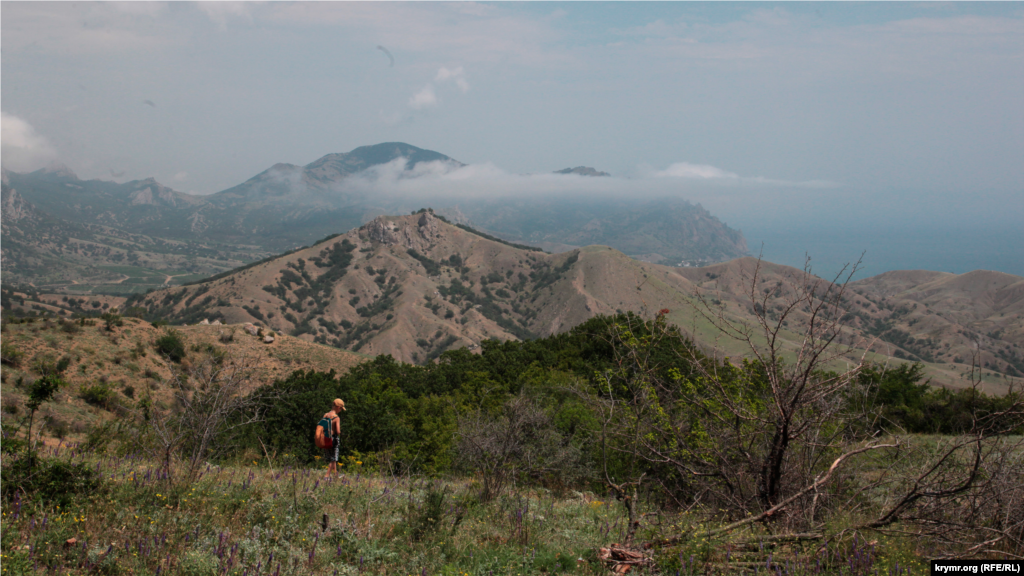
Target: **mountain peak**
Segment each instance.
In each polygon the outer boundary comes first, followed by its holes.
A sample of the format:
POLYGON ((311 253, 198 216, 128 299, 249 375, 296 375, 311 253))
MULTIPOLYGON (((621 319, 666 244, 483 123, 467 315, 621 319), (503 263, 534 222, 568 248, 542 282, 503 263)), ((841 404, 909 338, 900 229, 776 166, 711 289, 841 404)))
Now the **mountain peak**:
POLYGON ((64 164, 54 161, 44 168, 35 171, 36 174, 40 174, 55 177, 74 180, 78 180, 77 174, 64 164))
POLYGON ((604 177, 612 176, 609 173, 596 170, 595 168, 583 166, 578 166, 574 168, 567 168, 553 172, 559 174, 572 174, 585 176, 604 177))
POLYGON ((321 179, 325 177, 334 178, 341 176, 346 176, 371 167, 388 163, 400 158, 406 158, 406 169, 422 162, 431 162, 436 161, 460 163, 443 154, 400 142, 388 142, 378 144, 358 147, 347 153, 336 153, 328 154, 305 166, 305 171, 312 176, 321 179))

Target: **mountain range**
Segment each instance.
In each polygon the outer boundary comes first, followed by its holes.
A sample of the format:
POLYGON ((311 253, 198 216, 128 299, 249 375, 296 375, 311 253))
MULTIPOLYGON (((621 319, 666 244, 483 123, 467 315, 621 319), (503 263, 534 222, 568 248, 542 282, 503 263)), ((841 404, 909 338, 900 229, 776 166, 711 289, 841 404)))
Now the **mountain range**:
MULTIPOLYGON (((562 332, 596 315, 661 310, 705 347, 737 358, 745 353, 698 314, 696 294, 704 294, 736 322, 754 322, 749 295, 755 267, 766 294, 765 311, 770 317, 786 300, 782 288, 804 272, 746 257, 746 241, 701 207, 675 198, 645 201, 500 198, 459 203, 400 216, 386 216, 388 207, 424 199, 375 199, 344 183, 385 165, 399 170, 403 178, 419 178, 424 166, 457 169, 465 165, 445 155, 399 143, 387 143, 326 156, 305 166, 277 164, 233 188, 208 196, 193 196, 172 190, 151 179, 120 183, 81 179, 62 166, 21 174, 4 170, 1 202, 5 307, 78 314, 99 306, 125 306, 149 317, 193 324, 205 319, 234 323, 254 322, 297 339, 366 354, 386 353, 409 362, 428 362, 450 348, 477 348, 484 339, 532 338, 562 332), (42 299, 25 301, 10 285, 31 284, 42 299), (94 295, 119 293, 128 299, 94 295), (89 300, 67 297, 91 293, 89 300)), ((980 374, 985 389, 999 392, 1024 373, 1024 278, 979 270, 961 275, 925 271, 896 271, 849 283, 844 341, 854 346, 851 359, 862 353, 879 362, 922 362, 932 382, 961 387, 980 374)), ((582 166, 558 171, 570 178, 609 177, 606 173, 582 166)), ((795 331, 782 337, 794 347, 801 336, 795 331)))
MULTIPOLYGON (((305 166, 277 164, 238 185, 208 196, 194 196, 170 189, 151 178, 123 183, 81 179, 61 165, 24 174, 3 170, 3 202, 21 205, 21 212, 37 214, 35 218, 4 218, 3 268, 10 281, 52 285, 122 283, 112 291, 123 293, 126 280, 139 289, 161 285, 142 282, 221 272, 242 263, 311 243, 324 236, 357 227, 381 214, 408 212, 424 205, 424 198, 393 194, 385 198, 345 185, 352 177, 383 166, 397 165, 404 178, 417 178, 420 165, 438 163, 451 170, 465 165, 443 154, 402 143, 385 143, 325 156, 305 166), (67 242, 59 247, 49 240, 56 225, 67 242)), ((685 266, 726 260, 747 254, 745 239, 701 207, 676 198, 639 202, 593 199, 582 201, 524 201, 513 198, 495 198, 436 205, 438 212, 502 238, 557 250, 597 243, 609 245, 639 259, 685 266)), ((608 175, 583 166, 559 171, 568 177, 608 175)))
MULTIPOLYGON (((731 320, 750 324, 755 321, 748 293, 757 266, 759 285, 769 290, 766 305, 769 318, 791 293, 785 288, 801 280, 803 271, 746 257, 701 268, 670 267, 637 261, 610 247, 595 245, 554 255, 500 241, 425 211, 412 215, 378 217, 363 226, 307 247, 197 283, 132 296, 124 303, 150 316, 191 324, 214 319, 227 323, 253 322, 308 341, 372 355, 388 354, 405 361, 423 363, 452 348, 477 348, 484 339, 530 338, 563 332, 596 315, 631 311, 649 315, 667 308, 669 320, 683 328, 702 346, 735 358, 744 355, 744 348, 726 339, 698 313, 697 293, 716 303, 731 320)), ((875 362, 922 362, 932 382, 961 388, 979 374, 987 391, 1004 391, 1013 377, 1024 375, 1024 279, 1011 275, 981 271, 959 275, 925 272, 891 273, 850 283, 845 305, 849 313, 842 342, 852 345, 850 360, 865 354, 875 362)), ((785 346, 795 349, 802 335, 784 330, 785 346)))

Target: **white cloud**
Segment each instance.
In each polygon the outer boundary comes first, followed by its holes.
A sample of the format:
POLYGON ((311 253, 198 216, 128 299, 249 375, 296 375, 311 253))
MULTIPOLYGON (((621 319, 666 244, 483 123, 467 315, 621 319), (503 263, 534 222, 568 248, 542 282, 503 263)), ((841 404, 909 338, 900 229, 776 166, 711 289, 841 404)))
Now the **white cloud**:
POLYGON ((56 152, 46 138, 38 134, 28 122, 14 115, 0 112, 0 153, 5 168, 16 171, 31 171, 45 166, 55 159, 56 152))
MULTIPOLYGON (((462 93, 466 93, 469 89, 469 85, 465 78, 464 68, 460 66, 452 69, 441 67, 435 76, 433 83, 428 83, 409 99, 408 105, 415 110, 422 110, 426 108, 435 107, 440 104, 440 100, 435 90, 434 83, 443 84, 450 82, 454 83, 462 93)), ((387 123, 392 124, 385 119, 382 112, 382 118, 387 123)))
POLYGON ((437 106, 439 102, 432 84, 428 84, 411 97, 408 104, 414 109, 419 110, 431 107, 437 106))
POLYGON ((188 179, 188 173, 183 171, 177 173, 173 176, 173 180, 177 182, 181 182, 187 179, 188 179))
POLYGON ((453 81, 460 90, 465 94, 469 89, 469 85, 465 78, 463 67, 461 66, 450 70, 444 67, 440 68, 435 78, 435 82, 442 83, 450 80, 453 81))
POLYGON ((508 198, 541 198, 546 200, 580 198, 683 198, 695 202, 721 201, 762 196, 761 191, 767 189, 778 192, 824 188, 827 183, 813 182, 792 182, 759 178, 745 178, 712 166, 677 163, 662 171, 646 171, 644 176, 636 178, 582 176, 573 174, 512 174, 490 163, 463 165, 445 162, 422 162, 406 170, 406 159, 399 158, 389 163, 372 167, 344 180, 337 185, 337 191, 346 195, 363 196, 400 202, 404 200, 443 201, 508 198))
POLYGON ((765 178, 761 176, 753 177, 745 177, 710 165, 679 162, 672 164, 663 170, 650 172, 650 176, 657 178, 670 178, 696 180, 719 184, 756 185, 778 187, 821 188, 837 188, 839 184, 831 181, 821 180, 795 181, 765 178))
POLYGON ((738 175, 723 170, 713 166, 707 165, 692 164, 684 162, 674 163, 664 170, 655 172, 653 176, 660 177, 695 178, 704 179, 717 179, 722 178, 739 179, 738 175))

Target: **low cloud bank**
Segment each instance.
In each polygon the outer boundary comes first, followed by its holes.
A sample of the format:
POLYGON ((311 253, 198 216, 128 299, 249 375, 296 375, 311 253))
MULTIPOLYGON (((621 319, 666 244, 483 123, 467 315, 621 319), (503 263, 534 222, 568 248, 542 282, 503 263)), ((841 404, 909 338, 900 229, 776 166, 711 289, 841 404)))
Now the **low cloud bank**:
POLYGON ((635 178, 581 176, 574 174, 512 174, 490 163, 465 165, 442 162, 422 162, 406 170, 406 159, 400 159, 373 167, 337 183, 336 190, 349 195, 396 199, 403 198, 429 200, 491 200, 512 198, 556 200, 561 199, 645 199, 671 197, 700 201, 706 196, 741 196, 752 193, 759 195, 791 189, 822 189, 837 187, 834 183, 817 181, 795 182, 757 177, 744 177, 712 166, 676 163, 663 170, 647 170, 635 178))
POLYGON ((55 150, 46 138, 38 134, 28 122, 11 114, 0 112, 0 154, 2 158, 3 168, 17 172, 23 172, 32 171, 46 166, 55 160, 56 156, 55 150))

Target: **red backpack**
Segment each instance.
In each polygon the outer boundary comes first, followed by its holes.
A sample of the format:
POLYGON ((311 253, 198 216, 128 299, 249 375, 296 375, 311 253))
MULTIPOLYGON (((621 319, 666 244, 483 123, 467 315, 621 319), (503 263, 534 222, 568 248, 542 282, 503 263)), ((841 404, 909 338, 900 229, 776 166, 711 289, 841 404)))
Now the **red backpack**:
POLYGON ((325 416, 318 423, 315 428, 314 439, 315 445, 319 448, 324 449, 333 447, 332 423, 332 419, 325 416))

